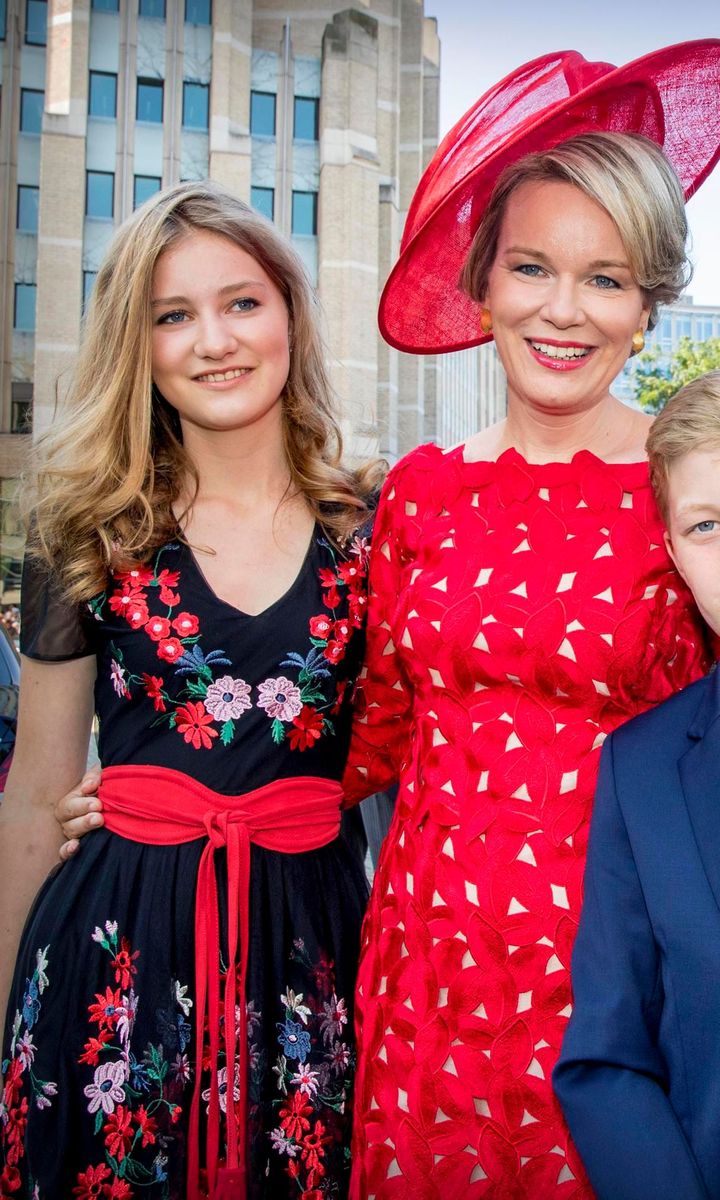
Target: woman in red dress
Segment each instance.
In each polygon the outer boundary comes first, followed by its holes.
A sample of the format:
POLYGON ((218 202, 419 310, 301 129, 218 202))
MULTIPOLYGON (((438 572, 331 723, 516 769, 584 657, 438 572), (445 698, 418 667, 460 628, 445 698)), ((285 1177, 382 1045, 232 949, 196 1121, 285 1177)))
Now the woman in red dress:
POLYGON ((356 1085, 353 1185, 354 1200, 543 1200, 591 1196, 551 1089, 551 1077, 570 1010, 570 954, 579 913, 588 823, 600 745, 608 731, 701 674, 706 659, 698 617, 666 554, 644 460, 649 418, 612 397, 610 385, 657 316, 657 304, 675 299, 686 282, 684 198, 712 167, 720 143, 719 42, 672 48, 618 71, 566 54, 532 62, 492 92, 448 135, 421 182, 409 215, 403 251, 382 298, 381 325, 388 340, 406 350, 438 352, 494 337, 508 378, 508 418, 450 451, 423 445, 394 467, 384 489, 374 531, 364 714, 357 723, 346 785, 354 799, 400 775, 396 813, 381 856, 365 926, 358 992, 360 1067, 356 1085), (691 103, 703 82, 715 91, 698 130, 691 103), (464 295, 453 289, 464 261, 464 295))

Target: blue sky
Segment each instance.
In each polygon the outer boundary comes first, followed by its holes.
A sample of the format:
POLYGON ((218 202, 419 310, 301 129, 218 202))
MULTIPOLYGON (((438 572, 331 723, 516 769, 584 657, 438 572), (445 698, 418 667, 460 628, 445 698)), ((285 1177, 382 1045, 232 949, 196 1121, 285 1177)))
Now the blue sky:
MULTIPOLYGON (((577 49, 588 59, 609 62, 619 65, 665 45, 697 38, 720 37, 720 5, 714 0, 580 0, 425 0, 425 14, 437 18, 441 47, 441 134, 445 133, 487 88, 524 61, 560 49, 577 49)), ((691 233, 691 257, 696 267, 689 291, 697 303, 720 304, 720 163, 687 207, 691 233)))

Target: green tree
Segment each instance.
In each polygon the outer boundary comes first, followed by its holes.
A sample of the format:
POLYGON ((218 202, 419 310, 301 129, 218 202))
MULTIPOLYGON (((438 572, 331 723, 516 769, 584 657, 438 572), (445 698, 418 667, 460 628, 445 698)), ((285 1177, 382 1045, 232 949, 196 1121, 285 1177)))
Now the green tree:
POLYGON ((683 337, 680 341, 668 364, 662 362, 662 350, 656 345, 639 355, 634 381, 636 399, 647 412, 657 414, 678 390, 687 383, 710 370, 720 369, 720 337, 694 343, 689 337, 683 337))

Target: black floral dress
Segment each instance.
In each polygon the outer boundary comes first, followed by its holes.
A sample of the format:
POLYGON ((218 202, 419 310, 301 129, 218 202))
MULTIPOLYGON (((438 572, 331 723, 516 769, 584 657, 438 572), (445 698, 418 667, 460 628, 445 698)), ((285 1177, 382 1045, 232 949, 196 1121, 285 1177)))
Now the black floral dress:
MULTIPOLYGON (((102 829, 86 839, 78 856, 55 871, 42 887, 24 930, 10 999, 2 1056, 5 1084, 0 1116, 0 1196, 35 1200, 184 1198, 189 1108, 198 1068, 209 1088, 209 1058, 195 1063, 194 886, 205 839, 170 846, 146 845, 102 829)), ((362 653, 368 541, 360 535, 342 552, 317 528, 299 576, 285 595, 259 616, 246 616, 214 595, 189 548, 181 542, 165 545, 147 567, 111 576, 107 590, 79 613, 58 601, 52 582, 31 566, 25 569, 23 652, 46 662, 96 654, 100 760, 103 766, 142 764, 175 768, 225 796, 251 791, 273 780, 303 776, 340 780, 346 758, 350 723, 350 693, 362 653)), ((342 835, 320 849, 292 854, 251 847, 250 924, 246 981, 248 1198, 345 1197, 349 1169, 350 1095, 354 1066, 353 991, 367 886, 360 853, 342 835)), ((238 1101, 242 1081, 219 1059, 221 1112, 226 1111, 230 1089, 238 1101)), ((220 850, 216 858, 222 912, 227 897, 220 850)), ((219 975, 236 965, 220 961, 219 975)))

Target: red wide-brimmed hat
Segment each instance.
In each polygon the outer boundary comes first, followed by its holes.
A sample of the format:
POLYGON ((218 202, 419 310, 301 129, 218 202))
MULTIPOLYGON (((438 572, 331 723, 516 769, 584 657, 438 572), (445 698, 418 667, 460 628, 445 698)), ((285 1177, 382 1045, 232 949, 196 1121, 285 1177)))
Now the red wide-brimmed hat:
POLYGON ((547 149, 578 134, 596 131, 639 133, 657 142, 673 165, 688 199, 712 170, 720 154, 720 39, 705 39, 663 48, 616 69, 612 64, 587 62, 576 50, 548 54, 522 66, 485 93, 445 137, 420 180, 408 212, 399 258, 389 277, 380 301, 379 322, 383 337, 396 348, 417 353, 439 353, 480 344, 490 339, 479 330, 479 306, 458 288, 461 270, 500 171, 527 153, 547 149))

